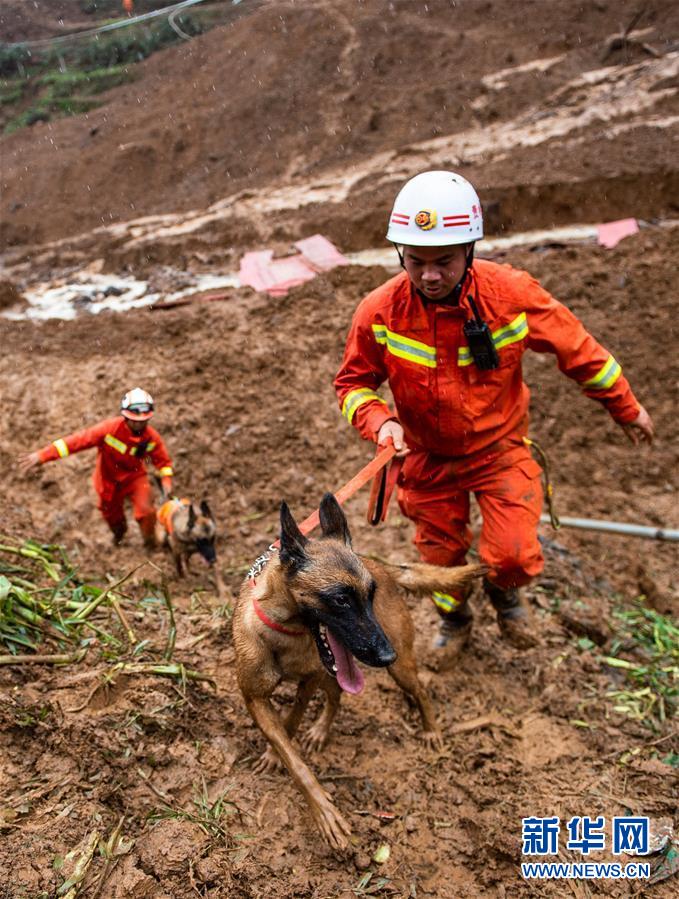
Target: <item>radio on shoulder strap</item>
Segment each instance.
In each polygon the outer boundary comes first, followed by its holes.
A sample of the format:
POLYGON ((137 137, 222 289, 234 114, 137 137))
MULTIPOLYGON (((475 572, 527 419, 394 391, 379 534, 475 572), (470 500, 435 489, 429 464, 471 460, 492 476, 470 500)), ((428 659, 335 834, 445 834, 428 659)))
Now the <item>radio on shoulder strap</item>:
POLYGON ((487 323, 482 320, 472 296, 467 296, 475 318, 468 321, 463 325, 463 331, 467 339, 470 351, 475 364, 479 370, 491 370, 499 368, 499 358, 490 329, 487 323))

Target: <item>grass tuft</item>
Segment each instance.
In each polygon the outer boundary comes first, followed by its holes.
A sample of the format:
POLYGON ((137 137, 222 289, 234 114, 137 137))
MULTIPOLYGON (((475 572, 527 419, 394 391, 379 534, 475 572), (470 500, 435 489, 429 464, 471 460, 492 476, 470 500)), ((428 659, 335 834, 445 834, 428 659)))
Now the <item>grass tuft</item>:
POLYGON ((661 730, 667 722, 676 716, 679 704, 679 627, 669 618, 644 605, 643 599, 638 599, 632 609, 618 609, 613 613, 618 625, 616 636, 612 643, 610 655, 602 658, 609 667, 624 670, 630 685, 628 689, 608 691, 607 696, 613 700, 615 710, 648 726, 657 731, 661 730))

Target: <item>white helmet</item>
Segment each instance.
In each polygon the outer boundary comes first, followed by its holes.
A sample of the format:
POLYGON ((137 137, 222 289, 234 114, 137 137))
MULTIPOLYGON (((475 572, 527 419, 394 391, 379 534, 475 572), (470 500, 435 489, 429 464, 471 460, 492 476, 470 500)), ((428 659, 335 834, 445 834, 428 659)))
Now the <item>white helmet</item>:
POLYGON ((483 238, 483 222, 481 206, 477 193, 471 184, 461 176, 451 171, 429 171, 417 175, 408 181, 397 195, 392 211, 386 238, 393 243, 408 246, 445 246, 469 243, 483 238))
POLYGON ((154 401, 150 394, 138 387, 126 393, 122 399, 120 410, 122 415, 130 420, 143 421, 150 419, 152 417, 154 408, 154 401))

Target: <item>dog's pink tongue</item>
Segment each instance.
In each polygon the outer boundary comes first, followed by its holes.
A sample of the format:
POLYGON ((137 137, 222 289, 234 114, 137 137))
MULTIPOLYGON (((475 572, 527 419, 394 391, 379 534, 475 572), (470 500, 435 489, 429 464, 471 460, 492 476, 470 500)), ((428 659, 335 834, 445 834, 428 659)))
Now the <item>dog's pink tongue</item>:
POLYGON ((358 667, 353 657, 339 640, 336 639, 329 628, 327 634, 328 642, 334 656, 337 669, 336 678, 341 688, 345 691, 352 694, 357 694, 361 692, 364 686, 364 677, 362 672, 358 667))

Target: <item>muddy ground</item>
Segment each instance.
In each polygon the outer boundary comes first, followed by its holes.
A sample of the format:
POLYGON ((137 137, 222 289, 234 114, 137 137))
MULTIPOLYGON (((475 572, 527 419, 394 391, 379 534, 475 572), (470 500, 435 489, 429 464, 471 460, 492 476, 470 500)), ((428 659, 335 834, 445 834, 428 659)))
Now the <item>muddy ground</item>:
MULTIPOLYGON (((530 270, 613 352, 657 426, 654 449, 634 449, 601 409, 558 372, 551 357, 529 356, 524 371, 533 394, 531 434, 550 452, 560 513, 675 527, 678 478, 676 275, 679 231, 653 222, 676 214, 677 4, 649 2, 641 41, 607 53, 607 39, 632 19, 634 3, 495 3, 270 3, 252 16, 146 61, 135 84, 117 90, 102 110, 2 138, 2 230, 6 271, 18 288, 63 277, 98 258, 105 272, 131 272, 173 286, 184 268, 220 274, 235 267, 242 249, 278 248, 320 229, 345 250, 379 246, 394 185, 430 164, 456 165, 480 184, 492 231, 636 215, 648 222, 611 252, 591 244, 515 250, 496 258, 530 270), (545 70, 515 67, 565 54, 545 70), (432 84, 431 60, 442 58, 443 71, 432 84), (413 80, 394 91, 394 77, 406 72, 413 80), (461 147, 452 121, 467 135, 461 147)), ((0 898, 56 897, 70 869, 62 860, 96 831, 107 840, 119 825, 118 857, 94 857, 82 899, 169 899, 247 897, 433 896, 447 898, 676 896, 676 878, 642 889, 635 882, 524 883, 520 876, 522 816, 643 814, 677 823, 677 770, 665 761, 678 751, 671 722, 660 727, 619 714, 607 692, 625 686, 624 674, 601 663, 614 648, 615 611, 644 593, 657 611, 673 614, 679 593, 676 545, 543 528, 546 570, 529 590, 542 645, 521 654, 502 643, 487 603, 477 595, 472 643, 455 672, 434 675, 425 666, 436 615, 429 603, 411 601, 422 673, 435 702, 446 741, 442 753, 424 749, 415 717, 384 672, 370 672, 362 695, 345 698, 329 746, 309 763, 353 827, 353 849, 338 856, 322 845, 298 791, 285 774, 255 776, 251 768, 265 746, 237 691, 228 613, 201 568, 180 582, 162 552, 150 559, 165 572, 177 612, 176 660, 213 678, 216 687, 143 674, 111 677, 114 660, 95 644, 84 662, 66 668, 0 666, 0 898), (371 855, 386 842, 391 856, 379 866, 371 855)), ((241 288, 216 302, 42 322, 0 320, 0 380, 6 412, 0 421, 0 478, 4 488, 3 533, 63 544, 82 575, 101 585, 146 560, 137 531, 114 553, 90 485, 91 455, 70 458, 25 478, 17 473, 16 456, 114 412, 120 394, 140 382, 157 398, 157 425, 174 456, 178 493, 210 500, 220 525, 219 558, 231 596, 253 560, 273 539, 282 498, 300 520, 372 456, 337 411, 331 384, 357 300, 388 276, 383 268, 338 268, 276 300, 241 288)), ((159 573, 146 565, 127 584, 125 605, 147 660, 163 656, 169 624, 157 602, 159 573)), ((390 560, 415 559, 411 526, 393 505, 387 524, 374 530, 365 523, 366 492, 346 504, 356 549, 390 560)))
MULTIPOLYGON (((204 575, 170 585, 181 614, 176 658, 216 678, 217 688, 190 686, 184 691, 160 678, 121 677, 87 701, 107 665, 94 660, 71 670, 3 669, 3 707, 47 707, 50 714, 36 725, 20 727, 8 711, 3 730, 3 803, 21 812, 2 840, 3 863, 12 867, 5 896, 51 895, 61 878, 51 864, 96 827, 109 833, 123 815, 125 837, 136 841, 102 889, 110 897, 328 896, 351 895, 379 842, 389 842, 392 857, 375 875, 389 878, 384 895, 483 896, 568 895, 560 886, 528 887, 518 877, 520 818, 525 815, 622 814, 628 809, 660 818, 672 815, 677 797, 672 768, 655 760, 658 738, 663 758, 672 740, 612 711, 604 693, 615 683, 594 654, 577 646, 572 616, 606 645, 610 642, 613 606, 639 595, 641 575, 656 586, 656 602, 667 612, 676 596, 676 550, 669 545, 561 531, 557 537, 545 526, 546 570, 531 591, 544 645, 521 655, 503 645, 484 601, 476 601, 477 626, 472 644, 455 673, 425 676, 437 705, 447 742, 443 753, 426 752, 417 738, 417 723, 384 673, 371 673, 365 693, 345 702, 330 746, 311 763, 352 823, 357 849, 346 857, 335 856, 318 841, 303 802, 286 775, 254 777, 250 767, 265 745, 244 710, 236 687, 229 627, 204 575), (240 813, 229 818, 227 840, 206 836, 197 824, 172 818, 150 826, 146 816, 162 805, 142 775, 178 808, 188 808, 204 782, 211 799, 224 789, 240 813), (456 724, 489 715, 489 726, 456 735, 456 724), (386 825, 373 813, 387 810, 398 817, 386 825), (619 759, 635 748, 632 764, 619 759)), ((343 483, 371 455, 336 413, 330 385, 356 299, 385 277, 383 270, 346 268, 275 300, 239 290, 223 302, 176 311, 144 311, 79 319, 74 323, 3 323, 3 336, 13 347, 2 359, 2 380, 18 411, 1 425, 2 467, 8 529, 62 542, 91 577, 119 576, 144 558, 137 533, 114 556, 87 483, 91 458, 81 455, 22 480, 16 473, 13 455, 110 412, 110 402, 129 382, 143 381, 158 398, 157 424, 173 451, 181 493, 209 497, 221 525, 220 560, 234 591, 242 572, 275 534, 277 505, 283 497, 302 518, 326 491, 343 483)), ((526 374, 534 395, 533 435, 550 449, 561 512, 655 524, 672 522, 677 473, 677 425, 665 359, 657 349, 672 331, 671 266, 679 234, 650 231, 611 252, 589 247, 511 254, 561 296, 614 351, 657 422, 660 440, 652 452, 632 449, 614 424, 559 374, 549 358, 531 357, 526 374)), ((394 508, 388 525, 373 531, 364 522, 365 494, 347 506, 357 548, 393 560, 414 558, 410 526, 394 508)), ((427 603, 413 604, 422 664, 436 616, 427 603)), ((167 623, 152 609, 135 625, 162 648, 167 623)), ((632 896, 628 886, 591 887, 591 895, 632 896)), ((673 890, 661 883, 651 895, 670 896, 673 890)), ((153 557, 171 575, 169 560, 153 557)), ((130 595, 145 595, 141 582, 130 595)))

